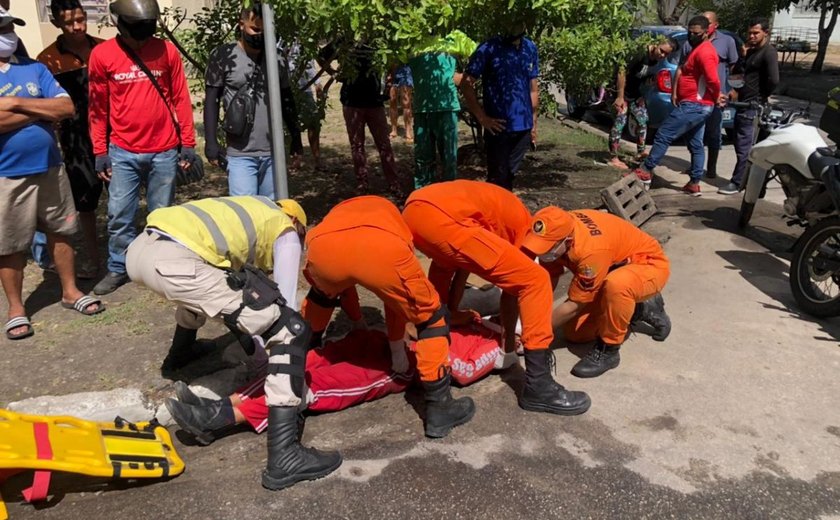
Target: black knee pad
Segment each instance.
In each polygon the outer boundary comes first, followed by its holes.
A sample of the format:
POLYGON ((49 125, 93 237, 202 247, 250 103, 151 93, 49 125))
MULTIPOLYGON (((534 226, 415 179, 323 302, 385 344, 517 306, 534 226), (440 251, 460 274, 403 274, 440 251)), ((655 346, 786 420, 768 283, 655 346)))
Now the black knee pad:
POLYGON ((450 314, 447 308, 443 306, 436 311, 429 320, 416 325, 418 335, 416 339, 420 340, 429 339, 437 337, 446 337, 450 342, 450 326, 449 322, 450 318, 450 314), (431 327, 431 325, 439 321, 442 317, 444 320, 444 325, 442 326, 431 327))

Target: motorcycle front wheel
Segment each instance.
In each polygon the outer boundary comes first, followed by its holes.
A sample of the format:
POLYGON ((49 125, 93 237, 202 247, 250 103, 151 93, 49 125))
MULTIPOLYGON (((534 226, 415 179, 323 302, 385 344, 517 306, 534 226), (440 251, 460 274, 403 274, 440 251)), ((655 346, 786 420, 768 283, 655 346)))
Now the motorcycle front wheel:
POLYGON ((800 308, 806 313, 819 318, 840 316, 840 218, 832 217, 821 221, 806 230, 797 242, 793 252, 789 278, 791 290, 800 308))

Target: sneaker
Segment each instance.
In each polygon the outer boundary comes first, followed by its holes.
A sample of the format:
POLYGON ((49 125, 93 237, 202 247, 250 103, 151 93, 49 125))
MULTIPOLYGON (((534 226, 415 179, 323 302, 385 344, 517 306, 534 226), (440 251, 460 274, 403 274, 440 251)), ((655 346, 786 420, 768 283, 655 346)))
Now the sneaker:
POLYGON ((93 290, 95 295, 105 295, 114 292, 116 289, 130 281, 128 275, 124 273, 120 273, 108 272, 96 285, 93 290))
POLYGON ((623 176, 635 175, 638 179, 646 185, 650 185, 652 181, 652 174, 642 168, 636 168, 636 169, 626 172, 623 176))
POLYGON ((699 183, 694 182, 690 181, 682 188, 682 191, 692 196, 701 196, 701 189, 699 183))
POLYGON ((740 191, 740 187, 736 184, 731 181, 724 186, 718 189, 717 193, 725 195, 735 195, 740 191))

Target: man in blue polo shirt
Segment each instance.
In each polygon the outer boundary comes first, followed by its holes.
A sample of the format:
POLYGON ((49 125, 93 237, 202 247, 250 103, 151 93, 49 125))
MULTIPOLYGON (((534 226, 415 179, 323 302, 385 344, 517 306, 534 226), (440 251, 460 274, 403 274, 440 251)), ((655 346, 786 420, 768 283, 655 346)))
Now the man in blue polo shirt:
POLYGON ((42 63, 14 56, 19 41, 13 25, 25 25, 22 20, 14 17, 0 6, 0 221, 5 224, 0 229, 0 279, 8 304, 8 320, 4 328, 7 339, 22 339, 35 333, 32 324, 26 314, 22 299, 23 270, 25 266, 24 252, 29 248, 36 230, 45 232, 62 288, 62 306, 89 315, 101 312, 105 308, 99 301, 83 294, 75 285, 74 254, 69 238, 77 231, 77 218, 68 180, 62 168, 62 161, 53 130, 53 123, 73 116, 75 105, 42 63))
POLYGON ((507 35, 492 38, 482 43, 472 55, 462 80, 462 91, 468 108, 486 131, 485 138, 487 157, 488 181, 508 189, 512 189, 513 179, 529 146, 536 143, 536 119, 539 96, 538 85, 539 63, 536 45, 526 35, 525 22, 517 22, 507 31, 507 35), (482 78, 483 96, 483 108, 476 99, 475 81, 482 78))

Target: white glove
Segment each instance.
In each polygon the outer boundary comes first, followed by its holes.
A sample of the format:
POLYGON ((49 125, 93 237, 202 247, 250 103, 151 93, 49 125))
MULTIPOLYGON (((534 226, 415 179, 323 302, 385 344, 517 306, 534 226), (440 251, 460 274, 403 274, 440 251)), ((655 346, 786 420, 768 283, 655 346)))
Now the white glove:
POLYGON ((494 369, 499 370, 504 370, 514 365, 519 363, 518 357, 515 352, 505 353, 501 350, 500 350, 495 361, 494 369))
POLYGON ((390 341, 389 345, 391 353, 391 366, 393 371, 397 373, 404 374, 408 372, 410 368, 409 360, 408 359, 404 340, 398 340, 396 341, 390 341))

